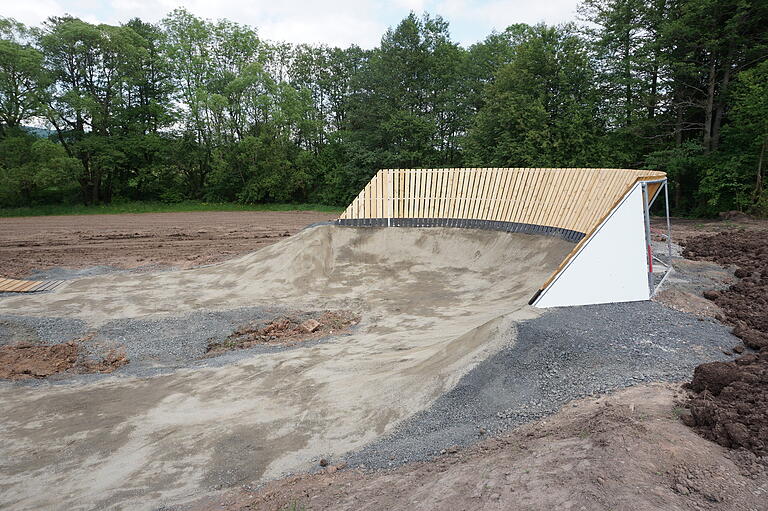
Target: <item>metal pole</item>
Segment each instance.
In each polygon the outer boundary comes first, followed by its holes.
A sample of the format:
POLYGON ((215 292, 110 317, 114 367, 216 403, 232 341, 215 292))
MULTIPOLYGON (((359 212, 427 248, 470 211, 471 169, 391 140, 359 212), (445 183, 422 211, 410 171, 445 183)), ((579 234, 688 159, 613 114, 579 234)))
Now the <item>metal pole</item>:
POLYGON ((672 257, 671 234, 671 227, 669 210, 668 185, 668 181, 665 181, 664 185, 665 199, 666 216, 667 228, 667 239, 668 257, 668 261, 669 269, 671 269, 672 263, 672 257))
POLYGON ((652 255, 651 249, 650 220, 648 204, 648 194, 647 183, 642 182, 643 202, 645 224, 646 246, 646 251, 648 274, 649 296, 652 296, 654 289, 653 282, 652 263, 651 259, 652 255))

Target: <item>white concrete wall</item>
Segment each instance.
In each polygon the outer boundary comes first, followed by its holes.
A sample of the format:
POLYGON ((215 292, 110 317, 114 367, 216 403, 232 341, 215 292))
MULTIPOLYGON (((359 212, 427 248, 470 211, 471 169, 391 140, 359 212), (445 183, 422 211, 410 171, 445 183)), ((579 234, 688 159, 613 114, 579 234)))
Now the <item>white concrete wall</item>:
POLYGON ((542 308, 564 306, 647 300, 650 296, 648 277, 648 264, 642 186, 637 182, 568 264, 534 302, 534 306, 542 308))

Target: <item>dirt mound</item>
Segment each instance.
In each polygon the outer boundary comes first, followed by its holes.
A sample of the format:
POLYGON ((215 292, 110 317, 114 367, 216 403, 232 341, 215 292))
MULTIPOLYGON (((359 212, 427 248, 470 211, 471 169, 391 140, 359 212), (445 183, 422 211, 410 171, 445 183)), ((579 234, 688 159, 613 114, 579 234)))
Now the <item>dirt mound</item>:
POLYGON ((214 356, 227 351, 238 349, 244 349, 260 345, 272 345, 285 346, 316 339, 329 335, 343 333, 351 326, 358 323, 360 319, 358 315, 349 311, 326 311, 319 315, 298 314, 279 317, 268 322, 249 323, 236 330, 223 341, 213 341, 209 343, 207 350, 207 356, 214 356))
POLYGON ((713 362, 697 367, 689 387, 694 392, 689 403, 690 415, 684 417, 685 422, 706 437, 726 447, 746 449, 760 456, 768 456, 768 416, 765 411, 768 407, 768 231, 755 231, 737 230, 691 238, 686 243, 684 257, 710 260, 725 266, 737 266, 734 274, 738 281, 725 290, 707 290, 702 295, 715 303, 724 313, 726 322, 735 326, 733 332, 748 347, 761 353, 745 355, 732 362, 713 362))
POLYGON ((738 230, 718 233, 714 235, 704 235, 689 239, 685 244, 684 256, 693 259, 706 259, 725 266, 735 265, 737 269, 734 274, 739 280, 727 289, 718 291, 712 290, 704 292, 705 298, 711 300, 724 311, 728 323, 734 325, 734 335, 740 337, 748 347, 757 350, 768 347, 768 231, 756 231, 738 230))
POLYGON ((691 416, 684 416, 684 421, 701 433, 705 437, 726 447, 747 449, 760 456, 768 456, 768 371, 768 352, 743 356, 733 362, 716 362, 700 365, 695 369, 693 381, 688 385, 695 394, 689 404, 691 416))
POLYGON ((37 378, 45 378, 55 374, 66 372, 87 373, 109 373, 129 362, 123 349, 112 349, 101 358, 93 359, 88 357, 76 342, 63 343, 47 345, 39 345, 28 343, 0 346, 0 379, 19 380, 37 378))

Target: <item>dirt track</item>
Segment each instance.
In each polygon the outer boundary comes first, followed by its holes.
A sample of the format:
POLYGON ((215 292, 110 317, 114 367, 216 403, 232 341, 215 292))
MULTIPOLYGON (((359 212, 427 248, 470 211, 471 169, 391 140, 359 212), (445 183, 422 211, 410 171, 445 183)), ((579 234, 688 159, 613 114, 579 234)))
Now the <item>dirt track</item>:
POLYGON ((684 396, 677 385, 654 384, 630 388, 609 396, 576 401, 548 419, 527 425, 504 435, 487 439, 468 449, 450 449, 434 462, 411 464, 387 471, 340 470, 335 465, 313 475, 300 475, 275 481, 255 492, 246 488, 180 508, 186 511, 226 511, 303 509, 310 510, 330 509, 339 510, 575 510, 765 510, 768 473, 751 453, 729 451, 696 435, 677 418, 676 401, 684 396))
POLYGON ((167 266, 183 268, 216 262, 244 253, 256 250, 285 238, 309 224, 333 219, 337 215, 310 211, 292 211, 288 212, 195 212, 0 218, 0 276, 8 278, 25 278, 30 272, 58 267, 77 268, 100 265, 130 268, 142 266, 161 267, 167 266))

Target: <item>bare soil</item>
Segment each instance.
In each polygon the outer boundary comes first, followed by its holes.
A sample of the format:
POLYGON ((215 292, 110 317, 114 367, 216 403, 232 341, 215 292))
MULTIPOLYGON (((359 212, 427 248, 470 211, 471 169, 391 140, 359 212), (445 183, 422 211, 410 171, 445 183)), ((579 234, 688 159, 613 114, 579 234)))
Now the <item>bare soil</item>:
MULTIPOLYGON (((768 229, 768 219, 761 219, 734 212, 729 212, 716 219, 671 218, 672 238, 674 242, 684 242, 690 238, 705 234, 711 234, 736 230, 763 230, 768 229)), ((661 235, 666 235, 666 219, 662 217, 651 217, 651 224, 652 232, 661 235)))
POLYGON ((320 314, 299 314, 285 315, 267 322, 250 323, 237 329, 223 341, 209 343, 207 350, 207 356, 215 356, 225 352, 237 349, 245 349, 260 345, 289 346, 303 342, 317 339, 330 335, 338 335, 347 332, 350 326, 357 324, 361 316, 350 311, 340 310, 334 311, 326 311, 320 314))
POLYGON ((98 265, 106 265, 120 268, 151 267, 176 267, 183 268, 217 262, 240 254, 254 251, 285 238, 310 224, 335 219, 334 214, 308 211, 276 212, 194 212, 0 218, 0 277, 13 278, 25 278, 32 272, 58 267, 69 268, 83 268, 98 265))
POLYGON ((348 470, 341 466, 318 467, 319 473, 287 477, 257 489, 244 488, 226 495, 206 499, 184 508, 189 511, 236 510, 334 509, 339 510, 430 510, 434 509, 483 510, 519 509, 534 510, 568 509, 611 510, 687 510, 692 509, 763 510, 768 496, 768 470, 752 453, 727 450, 698 436, 680 422, 676 401, 684 396, 678 385, 652 384, 627 389, 605 397, 580 400, 568 405, 551 418, 516 429, 505 435, 486 439, 467 449, 449 449, 436 461, 411 464, 384 471, 348 470))
MULTIPOLYGON (((734 326, 733 333, 743 341, 745 346, 760 352, 745 355, 732 362, 714 362, 697 367, 690 385, 693 395, 688 405, 691 413, 684 420, 704 436, 726 447, 746 449, 768 460, 768 337, 768 230, 740 229, 689 238, 685 243, 684 255, 689 258, 713 261, 724 266, 736 267, 734 274, 737 281, 726 289, 704 291, 703 295, 723 312, 725 322, 734 326)), ((734 348, 737 353, 744 352, 744 346, 734 348)))
POLYGON ((721 232, 713 235, 702 235, 688 239, 685 243, 684 256, 691 259, 703 259, 713 261, 724 266, 737 266, 734 276, 739 280, 725 290, 709 290, 704 292, 704 297, 712 301, 725 313, 726 321, 734 326, 734 334, 742 339, 747 346, 756 350, 768 347, 768 230, 738 230, 721 232))
POLYGON ((768 349, 760 353, 744 355, 732 362, 715 362, 701 365, 696 368, 690 387, 694 394, 688 405, 691 413, 683 419, 687 424, 693 427, 705 437, 729 448, 746 449, 763 458, 764 463, 768 464, 768 386, 768 349))
POLYGON ((95 358, 85 352, 78 342, 73 341, 65 343, 47 344, 19 343, 11 345, 0 346, 0 379, 20 380, 27 379, 39 379, 66 372, 89 373, 110 373, 129 362, 123 349, 117 348, 110 349, 101 356, 95 358))

